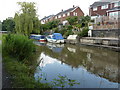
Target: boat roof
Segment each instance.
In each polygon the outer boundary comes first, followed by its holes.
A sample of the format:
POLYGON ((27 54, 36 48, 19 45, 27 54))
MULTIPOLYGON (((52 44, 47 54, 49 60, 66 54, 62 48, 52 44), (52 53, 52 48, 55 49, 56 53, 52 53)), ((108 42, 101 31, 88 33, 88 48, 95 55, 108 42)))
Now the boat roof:
POLYGON ((31 36, 44 36, 46 35, 41 35, 31 34, 31 36))

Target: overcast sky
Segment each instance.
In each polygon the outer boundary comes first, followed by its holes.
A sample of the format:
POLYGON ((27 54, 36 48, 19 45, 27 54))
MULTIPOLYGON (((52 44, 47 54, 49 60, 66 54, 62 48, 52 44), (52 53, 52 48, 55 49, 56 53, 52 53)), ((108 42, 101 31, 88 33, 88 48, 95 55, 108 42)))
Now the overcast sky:
POLYGON ((52 15, 50 14, 55 14, 61 11, 62 9, 65 10, 70 8, 74 6, 72 5, 78 6, 80 7, 85 14, 85 15, 89 14, 89 6, 95 2, 95 1, 99 1, 97 0, 0 0, 0 20, 3 20, 9 17, 14 17, 15 11, 16 13, 19 9, 17 3, 18 2, 25 2, 23 1, 28 2, 35 2, 36 4, 37 10, 37 14, 38 14, 40 19, 44 17, 45 16, 52 15))

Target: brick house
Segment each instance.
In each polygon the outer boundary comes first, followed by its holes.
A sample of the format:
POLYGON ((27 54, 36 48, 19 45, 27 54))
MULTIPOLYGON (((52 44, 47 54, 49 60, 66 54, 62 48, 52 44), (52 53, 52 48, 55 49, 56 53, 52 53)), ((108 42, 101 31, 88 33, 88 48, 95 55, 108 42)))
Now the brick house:
POLYGON ((60 22, 64 24, 68 22, 67 21, 66 18, 72 16, 76 16, 81 17, 79 16, 84 16, 84 14, 82 10, 81 11, 80 7, 76 6, 76 8, 73 4, 73 7, 66 10, 63 10, 62 8, 61 12, 60 12, 55 15, 51 15, 42 19, 41 18, 41 22, 44 22, 44 24, 47 22, 54 20, 60 20, 60 22))
POLYGON ((102 1, 95 2, 91 5, 90 6, 89 11, 89 15, 90 15, 93 20, 94 18, 94 23, 91 25, 93 26, 92 29, 93 37, 96 36, 96 37, 100 37, 102 33, 104 36, 105 37, 116 37, 120 36, 120 30, 119 32, 120 26, 120 21, 119 23, 120 17, 120 0, 109 0, 111 1, 107 0, 100 0, 102 1))
POLYGON ((120 7, 119 9, 120 5, 120 0, 115 0, 109 1, 109 0, 106 2, 100 2, 102 1, 95 2, 91 5, 90 6, 89 11, 89 15, 93 17, 98 16, 114 16, 118 15, 118 11, 120 11, 120 7))
POLYGON ((53 19, 54 15, 50 15, 48 16, 46 18, 46 16, 40 20, 42 25, 43 24, 44 24, 50 21, 52 17, 53 19))

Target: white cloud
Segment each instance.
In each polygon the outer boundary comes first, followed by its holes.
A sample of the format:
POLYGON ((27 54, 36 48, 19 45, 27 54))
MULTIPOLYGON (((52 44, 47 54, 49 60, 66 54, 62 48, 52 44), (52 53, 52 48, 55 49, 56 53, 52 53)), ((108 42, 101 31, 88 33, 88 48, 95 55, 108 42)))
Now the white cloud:
POLYGON ((0 3, 0 10, 1 14, 0 16, 0 20, 3 20, 9 17, 14 17, 15 12, 19 10, 17 3, 18 2, 24 2, 22 1, 31 2, 36 2, 37 5, 36 6, 38 10, 38 12, 39 18, 43 18, 45 16, 52 15, 50 14, 55 14, 61 11, 62 9, 65 10, 72 7, 73 5, 78 6, 82 9, 85 14, 89 14, 89 9, 88 9, 91 4, 97 0, 83 0, 85 1, 77 0, 1 0, 0 3))

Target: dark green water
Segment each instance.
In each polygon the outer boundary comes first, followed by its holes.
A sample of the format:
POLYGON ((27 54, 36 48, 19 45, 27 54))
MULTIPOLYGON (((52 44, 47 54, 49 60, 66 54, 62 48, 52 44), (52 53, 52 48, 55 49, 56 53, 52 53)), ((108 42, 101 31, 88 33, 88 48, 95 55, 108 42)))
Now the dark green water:
POLYGON ((44 78, 47 80, 42 79, 41 82, 50 82, 53 80, 51 79, 57 78, 59 74, 62 75, 66 75, 68 78, 73 79, 80 83, 80 85, 75 85, 72 87, 77 88, 118 88, 118 59, 119 53, 110 50, 93 47, 75 45, 61 44, 51 44, 49 43, 45 44, 41 44, 38 42, 35 43, 38 45, 39 45, 41 52, 40 50, 40 55, 38 59, 38 63, 40 60, 40 63, 38 67, 36 69, 34 76, 36 80, 40 77, 44 78))

